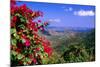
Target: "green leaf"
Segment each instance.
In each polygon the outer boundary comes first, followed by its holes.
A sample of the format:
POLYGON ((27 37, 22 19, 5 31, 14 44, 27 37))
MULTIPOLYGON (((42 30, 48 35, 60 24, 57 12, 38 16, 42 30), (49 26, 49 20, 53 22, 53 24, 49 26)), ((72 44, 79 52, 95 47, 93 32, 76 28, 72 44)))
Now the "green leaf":
POLYGON ((18 54, 14 51, 11 51, 11 54, 15 56, 18 54))
POLYGON ((17 44, 17 40, 16 39, 12 39, 11 42, 12 45, 16 45, 17 44))
POLYGON ((21 22, 26 22, 25 18, 20 18, 21 22))
POLYGON ((22 17, 18 12, 15 16, 22 17))
POLYGON ((25 24, 26 20, 25 17, 24 17, 20 14, 18 13, 14 16, 18 16, 20 18, 21 22, 24 22, 25 24))
POLYGON ((46 53, 43 54, 47 57, 48 57, 48 54, 46 53))
POLYGON ((17 39, 19 39, 19 37, 16 32, 15 34, 14 32, 13 36, 17 39))
POLYGON ((49 63, 48 62, 48 58, 44 58, 43 60, 42 58, 42 63, 45 64, 49 63))
POLYGON ((23 58, 23 55, 19 54, 18 53, 17 57, 19 60, 23 58))
POLYGON ((22 24, 18 26, 19 28, 24 29, 25 29, 25 26, 22 24))
POLYGON ((27 62, 32 61, 28 58, 26 58, 26 60, 27 62))
POLYGON ((16 33, 16 29, 15 28, 11 28, 11 34, 16 33))
POLYGON ((22 63, 25 65, 28 63, 26 62, 22 63))
POLYGON ((25 39, 20 40, 23 42, 21 43, 25 43, 25 39))

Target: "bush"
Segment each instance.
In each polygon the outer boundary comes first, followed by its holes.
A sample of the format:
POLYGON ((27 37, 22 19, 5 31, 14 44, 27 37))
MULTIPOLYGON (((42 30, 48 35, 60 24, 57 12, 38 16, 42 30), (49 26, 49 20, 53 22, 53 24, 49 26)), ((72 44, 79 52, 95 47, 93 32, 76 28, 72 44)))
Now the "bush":
POLYGON ((64 60, 67 62, 72 62, 70 63, 77 62, 84 62, 85 60, 85 62, 88 61, 89 61, 89 53, 88 55, 87 51, 84 46, 83 46, 79 44, 72 44, 74 45, 69 45, 66 49, 66 50, 63 55, 64 60))
POLYGON ((49 40, 47 40, 44 36, 40 36, 39 33, 40 32, 44 31, 46 29, 44 28, 48 23, 49 22, 44 22, 44 23, 40 20, 37 21, 37 22, 33 20, 36 19, 38 17, 43 17, 43 13, 40 11, 33 11, 26 6, 25 4, 21 6, 17 6, 15 1, 13 0, 11 0, 11 64, 12 66, 19 65, 28 65, 43 64, 47 64, 49 60, 51 55, 52 55, 52 48, 51 48, 49 40))
MULTIPOLYGON (((77 44, 76 45, 73 41, 73 44, 69 44, 65 49, 65 51, 62 56, 66 62, 80 62, 93 61, 95 60, 95 32, 93 28, 91 31, 86 33, 83 37, 78 37, 76 38, 81 40, 78 40, 77 44)), ((76 42, 76 41, 75 40, 75 42, 76 42)))

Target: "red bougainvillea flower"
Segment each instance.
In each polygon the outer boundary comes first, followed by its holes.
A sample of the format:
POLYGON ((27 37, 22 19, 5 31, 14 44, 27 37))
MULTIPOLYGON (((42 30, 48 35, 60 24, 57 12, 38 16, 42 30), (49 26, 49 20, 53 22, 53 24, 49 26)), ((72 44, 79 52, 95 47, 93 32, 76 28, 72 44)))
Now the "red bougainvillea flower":
POLYGON ((36 40, 36 44, 39 44, 41 42, 38 40, 36 40))
POLYGON ((11 7, 11 15, 14 15, 15 11, 15 8, 13 7, 11 7))
POLYGON ((44 30, 44 26, 42 25, 37 27, 39 28, 38 29, 42 30, 43 31, 44 30))
POLYGON ((32 15, 33 11, 29 9, 27 9, 26 13, 28 13, 32 15))
POLYGON ((23 34, 21 37, 23 39, 24 39, 25 42, 24 43, 25 46, 28 47, 30 46, 30 39, 28 38, 23 34))
POLYGON ((11 14, 12 16, 18 12, 19 8, 18 6, 12 6, 11 9, 11 14))
POLYGON ((11 2, 11 6, 14 6, 16 4, 16 0, 10 0, 11 2))
POLYGON ((14 27, 16 23, 17 19, 17 17, 15 16, 13 16, 11 22, 11 27, 14 27))
POLYGON ((44 50, 47 54, 48 53, 49 56, 53 55, 52 54, 52 49, 48 44, 47 42, 43 42, 42 44, 44 48, 44 50))
POLYGON ((45 29, 44 28, 44 27, 41 27, 40 29, 43 33, 45 29))
POLYGON ((33 62, 35 65, 37 61, 34 57, 33 62))
POLYGON ((52 49, 50 47, 46 46, 44 46, 44 50, 47 54, 48 52, 48 54, 50 57, 52 53, 52 49))
POLYGON ((42 17, 43 17, 43 12, 39 11, 38 10, 36 14, 42 17))
POLYGON ((40 48, 36 48, 37 51, 40 51, 40 48))
POLYGON ((16 52, 20 53, 22 51, 20 50, 22 49, 18 48, 17 47, 16 52))
POLYGON ((26 47, 29 47, 30 45, 30 40, 29 39, 25 39, 25 43, 24 43, 26 47))
POLYGON ((35 31, 36 33, 38 31, 37 27, 37 23, 36 22, 32 22, 30 19, 29 22, 27 25, 27 27, 31 30, 35 31))
POLYGON ((42 20, 38 20, 39 24, 41 21, 42 20))
POLYGON ((13 17, 12 21, 15 22, 16 22, 17 18, 18 17, 14 16, 13 17))
POLYGON ((18 48, 21 48, 19 49, 23 48, 23 44, 21 43, 17 43, 18 48))
MULTIPOLYGON (((25 17, 28 17, 27 14, 28 7, 27 9, 26 4, 24 4, 20 6, 19 9, 19 13, 25 17)), ((30 14, 29 11, 28 14, 30 14)))
POLYGON ((27 9, 26 4, 24 4, 18 8, 23 12, 24 10, 24 13, 27 9))
POLYGON ((23 33, 21 36, 22 39, 27 39, 27 38, 23 33))
POLYGON ((18 61, 20 62, 18 63, 22 65, 24 63, 22 61, 18 61))
POLYGON ((29 58, 32 59, 33 59, 33 55, 31 54, 29 54, 29 58))
POLYGON ((36 42, 39 37, 40 36, 36 33, 38 32, 33 32, 34 36, 33 35, 33 40, 34 38, 36 42))
POLYGON ((44 25, 47 26, 48 24, 48 22, 44 22, 44 25))

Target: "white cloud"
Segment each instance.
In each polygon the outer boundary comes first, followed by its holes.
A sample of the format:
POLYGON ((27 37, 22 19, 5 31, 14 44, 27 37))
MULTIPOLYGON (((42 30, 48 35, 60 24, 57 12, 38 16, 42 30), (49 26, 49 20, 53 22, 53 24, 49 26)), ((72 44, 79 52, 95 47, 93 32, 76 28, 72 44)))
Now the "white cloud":
POLYGON ((95 14, 95 12, 91 10, 85 11, 87 10, 81 10, 77 11, 74 11, 74 15, 83 16, 94 16, 95 14))
POLYGON ((62 20, 58 19, 49 19, 50 22, 60 22, 62 20))

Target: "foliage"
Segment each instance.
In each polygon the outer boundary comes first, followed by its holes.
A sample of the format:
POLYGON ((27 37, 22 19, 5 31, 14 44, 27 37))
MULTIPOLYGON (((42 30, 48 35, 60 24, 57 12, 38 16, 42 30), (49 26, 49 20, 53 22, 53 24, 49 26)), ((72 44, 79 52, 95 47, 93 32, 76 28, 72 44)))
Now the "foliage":
POLYGON ((90 57, 90 61, 94 61, 95 59, 95 29, 92 29, 90 33, 88 33, 84 39, 84 41, 86 48, 88 51, 90 57))
POLYGON ((63 57, 66 62, 72 62, 70 63, 77 62, 81 62, 88 61, 89 57, 89 56, 84 46, 77 44, 73 44, 75 45, 71 45, 67 47, 65 53, 64 51, 63 57))
POLYGON ((74 44, 69 44, 66 48, 62 56, 66 62, 73 62, 71 63, 76 62, 80 62, 93 61, 95 60, 95 34, 94 30, 93 30, 89 32, 84 35, 84 37, 79 38, 81 37, 76 37, 81 40, 78 40, 77 44, 73 43, 74 44))
POLYGON ((44 31, 45 30, 45 26, 49 25, 48 24, 48 22, 44 22, 44 24, 41 20, 35 21, 34 20, 39 17, 43 17, 43 13, 40 11, 33 11, 26 6, 25 4, 20 6, 18 6, 17 7, 16 2, 15 0, 11 0, 11 64, 12 66, 19 65, 28 65, 43 64, 47 64, 49 59, 50 59, 50 57, 52 54, 52 48, 51 48, 49 40, 47 40, 44 36, 40 36, 39 33, 40 32, 44 31))

